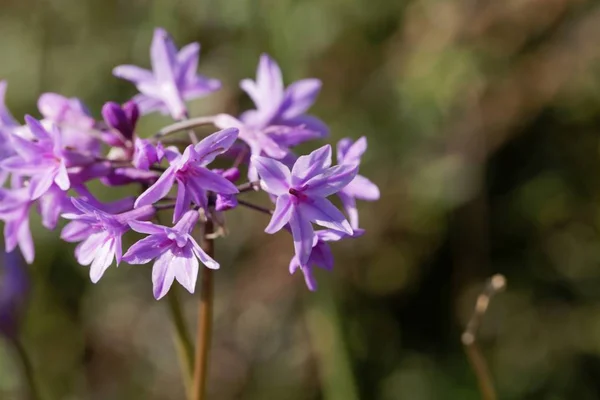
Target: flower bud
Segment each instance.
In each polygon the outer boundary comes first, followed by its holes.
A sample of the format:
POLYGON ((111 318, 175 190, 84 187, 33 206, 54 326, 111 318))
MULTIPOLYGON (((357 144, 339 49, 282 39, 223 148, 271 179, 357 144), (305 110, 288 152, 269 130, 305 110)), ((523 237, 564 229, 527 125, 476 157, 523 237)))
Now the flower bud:
POLYGON ((102 108, 102 115, 107 125, 112 128, 121 133, 124 139, 128 140, 132 139, 139 112, 137 111, 137 107, 133 107, 128 103, 122 107, 118 104, 114 102, 106 102, 102 108))
POLYGON ((149 170, 151 165, 159 162, 159 157, 157 152, 157 148, 149 141, 145 139, 135 139, 135 146, 134 155, 132 163, 137 168, 145 170, 149 170))
POLYGON ((216 199, 215 206, 215 210, 218 211, 226 211, 234 208, 237 207, 238 203, 237 198, 235 195, 227 195, 217 194, 216 199))

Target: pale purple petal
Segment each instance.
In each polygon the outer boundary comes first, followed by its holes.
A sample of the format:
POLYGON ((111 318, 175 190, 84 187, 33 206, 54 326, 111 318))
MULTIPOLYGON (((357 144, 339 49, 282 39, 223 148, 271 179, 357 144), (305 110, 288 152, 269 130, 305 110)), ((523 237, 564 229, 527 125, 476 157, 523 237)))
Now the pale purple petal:
POLYGON ((349 184, 355 177, 358 171, 358 165, 339 165, 337 166, 328 168, 326 171, 308 180, 303 187, 303 193, 310 196, 326 197, 339 191, 349 184))
POLYGON ((199 266, 198 260, 194 254, 190 245, 188 244, 187 246, 181 249, 173 260, 171 268, 174 268, 175 277, 180 284, 191 293, 194 293, 198 274, 199 266))
POLYGON ((96 233, 92 233, 86 240, 82 242, 76 247, 75 251, 75 255, 78 263, 85 266, 91 264, 95 257, 98 250, 108 238, 106 232, 100 232, 96 233))
POLYGON ((380 197, 380 192, 378 186, 365 177, 360 175, 357 175, 352 182, 345 187, 342 191, 348 195, 355 197, 361 200, 372 201, 377 201, 380 197))
POLYGON ((203 167, 195 167, 193 170, 191 179, 196 179, 196 183, 206 190, 209 190, 217 193, 226 194, 234 194, 239 192, 236 186, 231 182, 222 176, 203 167))
POLYGON ((261 183, 265 191, 271 194, 277 195, 281 195, 289 192, 291 177, 290 170, 285 165, 278 161, 269 158, 257 156, 251 156, 251 164, 257 169, 261 179, 261 183))
POLYGON ((293 274, 297 269, 301 267, 297 257, 294 255, 290 261, 288 269, 289 269, 290 274, 293 274))
POLYGON ((31 264, 34 259, 34 244, 33 240, 29 226, 29 220, 26 216, 21 222, 18 228, 17 237, 18 244, 22 254, 27 263, 31 264))
POLYGON ((304 80, 297 81, 288 86, 285 92, 285 96, 282 107, 281 115, 284 119, 297 117, 305 113, 312 105, 315 101, 321 88, 321 81, 317 79, 302 79, 304 80))
POLYGON ((238 137, 239 131, 237 128, 227 128, 212 134, 208 136, 194 146, 195 151, 197 152, 202 166, 206 165, 212 162, 216 157, 229 149, 238 137))
POLYGON ((344 209, 348 215, 350 222, 350 226, 354 229, 352 230, 359 228, 359 218, 355 200, 353 196, 346 195, 343 191, 338 193, 338 195, 342 203, 344 209))
POLYGON ((49 165, 46 163, 25 160, 19 156, 13 156, 0 161, 0 168, 1 168, 7 171, 24 175, 34 175, 43 172, 47 171, 49 165))
POLYGON ((63 160, 61 161, 59 166, 57 168, 57 172, 54 181, 61 190, 65 191, 69 189, 70 187, 70 182, 67 170, 63 160))
POLYGON ((144 221, 130 220, 132 221, 128 221, 128 225, 136 232, 146 234, 165 234, 165 227, 163 226, 154 224, 150 222, 144 221))
POLYGON ((164 252, 167 247, 171 245, 171 242, 165 236, 161 239, 160 235, 152 235, 138 241, 130 247, 122 258, 126 262, 130 264, 146 264, 164 252))
POLYGON ((174 184, 175 176, 174 169, 170 166, 159 178, 156 182, 143 193, 139 196, 135 203, 135 207, 138 207, 146 205, 151 205, 155 203, 166 196, 169 192, 174 184))
POLYGON ((282 229, 289 221, 291 217, 294 207, 289 194, 285 194, 278 197, 277 200, 275 210, 269 224, 265 229, 265 233, 273 234, 282 229))
POLYGON ((302 115, 297 117, 288 119, 275 121, 276 123, 293 127, 301 127, 307 130, 311 131, 316 132, 316 138, 322 138, 327 137, 329 133, 329 129, 325 123, 318 118, 310 115, 302 115))
POLYGON ((38 120, 29 115, 25 115, 24 119, 30 131, 36 139, 41 140, 52 140, 52 139, 47 131, 41 124, 38 120))
POLYGON ((327 270, 332 270, 334 263, 334 258, 330 248, 327 244, 320 242, 315 246, 313 247, 310 259, 310 262, 319 267, 323 268, 327 270))
POLYGON ((30 181, 30 187, 31 199, 36 200, 47 192, 54 182, 56 174, 57 173, 56 168, 54 168, 43 174, 35 177, 30 181))
POLYGON ((214 269, 215 270, 220 268, 219 263, 210 257, 198 244, 193 238, 190 238, 189 242, 192 246, 192 249, 194 253, 198 258, 203 265, 210 269, 214 269))
POLYGON ((191 195, 190 190, 186 190, 186 185, 182 183, 178 183, 177 194, 173 215, 173 223, 177 222, 185 212, 189 209, 191 202, 191 195))
POLYGON ((153 70, 157 80, 160 82, 171 82, 175 84, 176 73, 174 69, 176 64, 177 51, 169 34, 163 28, 155 28, 151 48, 151 59, 153 70))
POLYGON ((169 250, 168 250, 158 258, 154 264, 152 273, 153 289, 154 297, 158 300, 166 295, 172 285, 175 278, 175 273, 172 267, 173 253, 169 250))
POLYGON ((178 82, 183 88, 184 81, 191 81, 195 78, 198 66, 198 62, 200 50, 200 43, 190 43, 180 49, 176 57, 177 62, 179 67, 178 73, 180 82, 178 82))
POLYGON ((295 252, 301 265, 307 264, 312 250, 313 238, 314 231, 310 220, 302 215, 298 208, 295 207, 292 213, 289 223, 292 233, 294 244, 295 252))
POLYGON ((303 217, 323 227, 336 230, 352 236, 353 231, 349 223, 344 216, 329 200, 322 198, 315 198, 310 202, 302 202, 298 206, 303 217))
POLYGON ((113 76, 123 79, 128 80, 134 83, 138 83, 146 81, 153 81, 154 77, 151 71, 132 65, 123 65, 113 68, 113 76))
POLYGON ((66 225, 61 232, 60 238, 68 242, 78 242, 83 240, 90 236, 90 231, 89 224, 78 221, 72 221, 66 225))
POLYGON ((344 163, 348 164, 359 163, 361 159, 362 155, 363 155, 367 148, 367 139, 363 136, 346 149, 344 156, 344 163))
POLYGON ((182 91, 183 98, 187 101, 202 97, 215 91, 219 90, 221 87, 221 82, 216 79, 208 78, 198 75, 192 81, 188 81, 182 91))
POLYGON ((115 243, 113 239, 106 239, 99 248, 96 249, 96 253, 93 261, 90 268, 90 278, 93 283, 97 283, 103 275, 106 270, 112 262, 114 257, 115 251, 114 247, 115 243))
POLYGON ((188 210, 182 217, 172 229, 172 230, 177 231, 182 234, 186 234, 191 233, 199 219, 199 215, 198 211, 194 210, 188 210))
POLYGON ((325 145, 307 155, 299 157, 295 163, 291 171, 292 177, 292 184, 296 187, 303 185, 306 181, 315 176, 324 172, 325 169, 331 167, 332 155, 331 146, 325 145))

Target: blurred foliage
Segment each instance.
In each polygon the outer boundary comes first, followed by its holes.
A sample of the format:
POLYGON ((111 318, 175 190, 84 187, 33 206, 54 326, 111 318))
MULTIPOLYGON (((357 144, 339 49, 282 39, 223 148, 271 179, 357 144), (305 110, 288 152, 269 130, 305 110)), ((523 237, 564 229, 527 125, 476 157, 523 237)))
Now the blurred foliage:
MULTIPOLYGON (((222 79, 224 90, 192 104, 193 116, 224 111, 236 114, 250 105, 237 86, 239 79, 253 76, 259 55, 267 51, 281 64, 287 82, 312 75, 325 84, 313 112, 330 124, 333 140, 366 135, 370 145, 361 170, 383 190, 379 203, 361 203, 361 220, 368 233, 360 239, 335 245, 336 271, 319 274, 320 292, 308 293, 300 276, 289 276, 286 268, 293 248, 287 235, 263 235, 266 217, 238 209, 228 214, 230 237, 217 243, 217 257, 223 266, 218 275, 216 321, 210 381, 211 399, 351 400, 356 399, 479 399, 476 381, 461 348, 460 335, 485 279, 496 271, 506 275, 509 289, 493 302, 482 326, 481 343, 502 399, 596 399, 600 397, 600 163, 598 134, 600 123, 600 3, 586 0, 395 0, 4 0, 0 6, 0 76, 9 80, 8 102, 15 115, 34 113, 37 96, 46 90, 82 98, 98 117, 100 106, 107 100, 125 101, 134 94, 134 87, 111 76, 112 67, 125 63, 148 65, 148 48, 154 26, 164 26, 179 43, 202 42, 201 72, 222 79)), ((37 257, 31 268, 36 284, 24 335, 48 399, 181 399, 183 392, 165 304, 152 299, 149 266, 113 266, 98 285, 90 285, 86 269, 75 264, 71 246, 58 241, 56 232, 45 232, 34 219, 37 257)), ((20 398, 19 377, 8 347, 0 347, 0 399, 20 398)), ((150 135, 168 120, 155 114, 144 118, 139 130, 150 135)), ((189 322, 194 321, 194 297, 185 295, 189 322)))

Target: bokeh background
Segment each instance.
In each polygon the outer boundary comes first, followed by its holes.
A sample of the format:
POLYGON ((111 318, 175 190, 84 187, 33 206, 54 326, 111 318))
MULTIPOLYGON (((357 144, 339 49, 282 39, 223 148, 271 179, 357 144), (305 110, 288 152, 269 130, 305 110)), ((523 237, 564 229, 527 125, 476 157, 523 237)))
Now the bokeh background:
MULTIPOLYGON (((313 112, 331 125, 331 144, 343 137, 369 137, 362 172, 381 187, 381 201, 359 205, 366 236, 334 245, 336 265, 333 273, 318 272, 319 292, 309 293, 300 275, 290 276, 286 269, 293 249, 287 234, 263 235, 266 216, 239 209, 228 214, 229 237, 217 241, 217 256, 223 267, 217 274, 215 328, 210 377, 210 399, 387 400, 479 399, 477 385, 459 339, 486 278, 498 272, 507 276, 508 290, 494 299, 484 320, 479 340, 502 399, 600 399, 600 2, 584 0, 258 0, 3 0, 0 4, 0 76, 9 82, 7 101, 15 116, 36 112, 37 95, 49 91, 82 98, 97 117, 105 100, 125 101, 135 93, 133 86, 111 76, 112 67, 125 63, 148 66, 148 47, 155 25, 169 29, 179 46, 192 41, 202 42, 201 73, 222 79, 225 87, 215 95, 191 103, 192 114, 238 113, 251 105, 237 86, 240 79, 253 76, 260 53, 268 52, 281 64, 286 82, 305 77, 319 77, 325 84, 313 112)), ((34 286, 22 334, 47 399, 179 399, 184 397, 166 304, 152 298, 149 265, 112 267, 98 285, 90 284, 87 269, 74 263, 73 246, 57 241, 58 232, 47 232, 33 219, 37 257, 30 270, 34 286)), ((23 399, 18 365, 8 345, 0 341, 0 399, 23 399)), ((143 118, 139 131, 149 136, 169 120, 155 115, 143 118)), ((191 326, 195 323, 195 297, 180 291, 191 326)), ((105 199, 131 193, 125 189, 97 195, 105 199)))

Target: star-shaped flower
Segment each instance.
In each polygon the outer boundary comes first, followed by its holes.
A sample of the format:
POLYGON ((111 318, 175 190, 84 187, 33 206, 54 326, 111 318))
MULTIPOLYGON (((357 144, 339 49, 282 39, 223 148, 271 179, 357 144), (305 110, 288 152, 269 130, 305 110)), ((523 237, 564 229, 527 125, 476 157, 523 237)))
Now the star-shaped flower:
POLYGON ((273 234, 289 223, 294 242, 295 252, 301 265, 307 264, 313 245, 313 228, 311 222, 352 236, 353 231, 349 223, 344 216, 326 197, 338 192, 354 179, 359 166, 351 165, 339 165, 331 168, 331 147, 327 145, 314 151, 308 155, 299 157, 291 170, 280 162, 266 157, 253 156, 252 160, 260 175, 262 188, 276 198, 276 206, 272 219, 264 232, 273 234))
POLYGON ((238 129, 230 128, 215 133, 207 137, 195 146, 191 145, 186 148, 182 156, 172 161, 170 165, 154 184, 138 197, 135 204, 136 207, 153 204, 167 195, 177 180, 178 186, 177 195, 173 217, 174 223, 189 209, 192 201, 197 205, 204 208, 207 206, 206 191, 212 191, 219 194, 233 194, 238 192, 236 186, 224 177, 205 167, 214 160, 216 156, 226 151, 237 138, 238 129))
POLYGON ((103 211, 80 199, 72 198, 72 203, 80 213, 62 214, 63 218, 73 220, 64 227, 61 233, 61 238, 68 242, 82 242, 75 248, 75 256, 80 264, 86 266, 91 264, 90 271, 90 277, 93 283, 97 283, 115 258, 118 266, 122 257, 122 249, 121 238, 129 229, 129 223, 138 219, 148 219, 156 212, 152 206, 144 207, 120 214, 114 215, 103 211))
POLYGON ((155 111, 160 111, 164 113, 170 113, 174 119, 183 119, 187 113, 185 101, 205 96, 219 89, 221 85, 218 80, 205 77, 197 74, 197 70, 200 48, 199 43, 192 43, 185 46, 178 52, 169 34, 162 28, 155 29, 150 52, 152 67, 152 71, 131 65, 124 65, 116 67, 112 73, 117 77, 128 80, 135 84, 141 94, 135 96, 134 100, 140 106, 140 111, 144 114, 155 111))
POLYGON ((122 259, 131 264, 145 264, 155 259, 152 276, 155 299, 159 299, 166 295, 175 279, 192 294, 194 292, 198 273, 199 265, 198 258, 207 268, 218 269, 220 265, 208 255, 204 251, 193 238, 190 234, 199 218, 198 211, 191 210, 186 212, 175 226, 171 228, 147 222, 131 221, 130 226, 134 231, 150 235, 131 246, 122 259))

